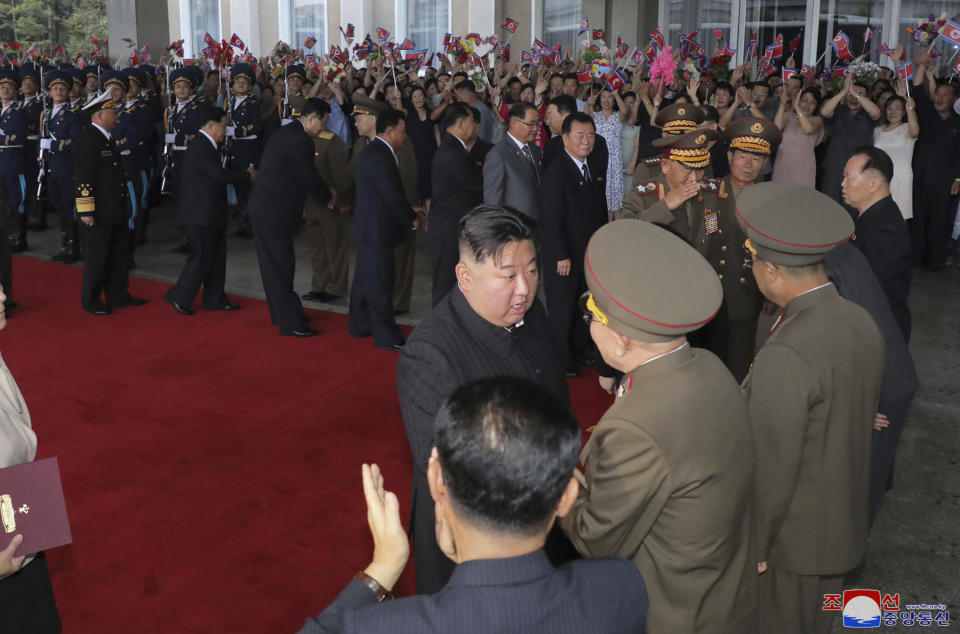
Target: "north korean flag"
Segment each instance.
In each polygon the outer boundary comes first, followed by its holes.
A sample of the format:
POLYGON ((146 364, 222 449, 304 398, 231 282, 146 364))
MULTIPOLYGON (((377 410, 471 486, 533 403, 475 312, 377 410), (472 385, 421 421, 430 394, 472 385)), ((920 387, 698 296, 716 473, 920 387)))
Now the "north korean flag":
POLYGON ((496 56, 497 61, 501 61, 510 62, 510 45, 508 44, 500 49, 496 56))
POLYGON ((620 70, 615 70, 614 73, 607 77, 607 80, 604 87, 611 92, 617 91, 627 83, 627 76, 620 70))
POLYGON ((215 40, 209 32, 205 33, 203 41, 210 47, 217 47, 218 45, 216 40, 215 40))
POLYGON ((548 53, 550 49, 541 41, 535 38, 532 45, 532 50, 540 54, 548 53))
POLYGON ((399 49, 402 50, 411 50, 414 48, 415 44, 413 40, 409 38, 405 38, 403 42, 400 44, 399 49))
POLYGON ((813 68, 808 65, 803 65, 799 73, 805 78, 807 83, 812 85, 815 80, 815 73, 813 68))
POLYGON ((651 44, 655 49, 657 54, 664 48, 665 44, 665 40, 663 35, 658 26, 650 35, 649 37, 651 44))
POLYGON ((802 30, 789 42, 789 51, 792 53, 798 49, 801 43, 802 39, 802 30))
POLYGON ((647 64, 652 64, 656 58, 657 54, 653 46, 644 51, 644 55, 649 63, 647 64))
POLYGON ((914 74, 913 71, 913 66, 911 61, 908 61, 898 67, 897 72, 898 70, 898 76, 905 82, 912 79, 914 74))
POLYGON ((954 64, 952 68, 952 72, 960 76, 960 57, 958 57, 954 64))
POLYGON ((311 49, 316 45, 317 39, 313 36, 308 36, 303 42, 303 46, 306 48, 311 49))
POLYGON ((940 37, 946 40, 956 46, 960 46, 960 25, 952 20, 948 20, 941 26, 939 31, 940 37))
POLYGON ((35 59, 40 55, 40 48, 37 44, 33 44, 27 51, 27 54, 30 58, 35 59))
POLYGON ((595 40, 606 41, 606 35, 604 29, 594 29, 592 32, 592 39, 595 40))
POLYGON ((415 50, 407 49, 403 49, 404 62, 418 62, 422 60, 427 54, 427 49, 421 49, 415 50))
POLYGON ((789 81, 791 78, 798 75, 798 72, 796 68, 788 67, 784 66, 782 69, 782 80, 785 82, 789 81))
POLYGON ((850 60, 855 59, 850 48, 850 41, 848 36, 843 31, 839 31, 837 35, 833 39, 831 44, 837 58, 841 60, 850 60))
POLYGON ((758 51, 758 33, 754 33, 750 38, 748 44, 747 53, 747 59, 751 59, 757 55, 758 51))
POLYGON ((581 20, 578 34, 581 34, 589 30, 589 18, 584 16, 581 20))
POLYGON ((511 33, 515 33, 519 26, 518 22, 512 19, 508 18, 504 18, 504 20, 500 23, 500 27, 507 31, 511 33))
POLYGON ((632 55, 631 54, 630 62, 636 65, 640 64, 644 54, 639 49, 635 49, 632 55))
POLYGON ((390 32, 382 27, 377 27, 376 34, 378 42, 382 45, 388 41, 390 37, 390 32))
POLYGON ((760 70, 765 74, 766 77, 770 77, 776 73, 776 69, 774 65, 768 62, 765 62, 760 70))
POLYGON ((624 57, 628 54, 629 46, 623 42, 619 34, 617 40, 615 58, 619 58, 624 57))
POLYGON ((232 46, 242 50, 246 49, 246 46, 242 39, 234 32, 231 37, 230 44, 232 46))
POLYGON ((591 84, 592 80, 592 74, 590 70, 585 70, 577 73, 577 77, 579 85, 587 85, 591 84))
POLYGON ((714 38, 719 41, 723 38, 723 30, 721 29, 715 29, 714 32, 714 38))

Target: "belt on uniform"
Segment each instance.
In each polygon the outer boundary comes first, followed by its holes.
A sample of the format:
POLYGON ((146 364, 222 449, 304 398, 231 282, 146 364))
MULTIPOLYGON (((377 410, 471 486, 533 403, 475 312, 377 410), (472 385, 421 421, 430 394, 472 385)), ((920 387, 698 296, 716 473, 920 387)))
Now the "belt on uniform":
POLYGON ((256 135, 249 135, 251 136, 239 137, 235 137, 236 142, 237 141, 242 141, 255 140, 259 137, 256 135))
POLYGON ((131 154, 131 150, 124 150, 120 152, 121 156, 127 156, 131 154))
POLYGON ((0 150, 11 149, 21 148, 24 146, 20 145, 2 145, 4 146, 0 146, 0 150))
POLYGON ((38 135, 29 135, 25 138, 27 138, 27 140, 35 141, 40 139, 40 136, 38 135))
POLYGON ((174 145, 173 148, 174 151, 184 151, 188 148, 185 146, 178 146, 174 145))

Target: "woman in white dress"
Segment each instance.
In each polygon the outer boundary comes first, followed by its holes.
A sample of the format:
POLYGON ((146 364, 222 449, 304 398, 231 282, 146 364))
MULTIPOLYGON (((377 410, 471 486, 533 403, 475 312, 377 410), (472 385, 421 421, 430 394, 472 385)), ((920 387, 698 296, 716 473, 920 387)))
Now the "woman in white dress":
POLYGON ((623 170, 621 154, 621 128, 629 113, 618 92, 604 89, 599 93, 592 96, 586 102, 584 113, 593 118, 597 135, 602 136, 606 142, 608 150, 608 163, 606 187, 606 196, 609 216, 613 217, 623 207, 623 170))
MULTIPOLYGON (((52 634, 61 632, 61 624, 53 593, 46 561, 42 553, 27 557, 15 553, 23 538, 15 534, 8 547, 0 551, 0 631, 25 632, 40 634, 52 634)), ((37 446, 36 435, 32 429, 30 415, 22 395, 13 377, 0 356, 0 469, 31 461, 35 458, 37 446)), ((7 298, 0 286, 0 331, 7 325, 2 303, 7 298)))
POLYGON ((913 185, 912 159, 915 141, 919 133, 919 126, 913 98, 904 98, 905 88, 902 81, 897 81, 897 96, 891 97, 887 102, 884 109, 884 122, 877 126, 874 133, 874 146, 883 150, 891 157, 894 168, 893 178, 890 184, 891 196, 899 208, 905 220, 912 219, 913 185))

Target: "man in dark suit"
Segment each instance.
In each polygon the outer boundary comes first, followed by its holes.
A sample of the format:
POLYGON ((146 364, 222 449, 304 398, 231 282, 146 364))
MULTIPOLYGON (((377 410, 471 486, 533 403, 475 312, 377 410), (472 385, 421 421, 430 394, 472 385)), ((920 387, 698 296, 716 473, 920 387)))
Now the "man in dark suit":
MULTIPOLYGON (((480 377, 499 376, 527 377, 548 389, 555 399, 568 400, 567 386, 548 329, 544 308, 537 299, 538 259, 534 229, 529 218, 507 208, 483 205, 471 210, 461 219, 459 239, 460 259, 456 266, 457 286, 417 325, 401 352, 397 368, 397 388, 404 424, 413 457, 411 529, 413 535, 417 590, 426 595, 440 590, 450 577, 454 564, 436 547, 434 505, 429 496, 427 484, 427 464, 433 440, 433 421, 444 400, 460 385, 480 377)), ((547 553, 558 554, 552 561, 563 561, 562 544, 549 544, 547 553)))
POLYGON ((226 185, 249 182, 253 173, 252 168, 230 172, 222 165, 219 147, 226 135, 226 113, 221 109, 204 106, 201 118, 202 123, 199 132, 189 143, 183 158, 183 176, 184 194, 178 202, 178 218, 185 226, 192 247, 177 283, 168 290, 165 298, 179 314, 192 315, 191 306, 202 284, 204 289, 203 304, 205 310, 235 310, 239 307, 229 301, 224 291, 226 267, 226 242, 225 233, 228 221, 226 185))
POLYGON ((377 116, 375 139, 369 143, 357 160, 355 170, 355 206, 352 230, 357 255, 349 308, 349 334, 362 338, 373 335, 375 347, 393 351, 403 346, 403 337, 395 322, 392 298, 395 279, 395 265, 394 248, 404 240, 411 226, 416 229, 424 216, 414 212, 405 196, 395 153, 402 145, 405 138, 405 113, 389 109, 377 116))
POLYGON ((539 218, 541 206, 539 188, 542 176, 542 151, 533 142, 540 124, 537 109, 530 103, 521 102, 511 105, 507 135, 487 153, 483 168, 483 201, 487 204, 509 206, 521 211, 535 220, 539 218))
POLYGON ((911 317, 908 301, 912 278, 912 258, 910 237, 905 220, 890 193, 890 181, 893 176, 893 163, 885 151, 874 147, 862 147, 846 163, 842 185, 844 202, 858 211, 853 243, 866 257, 884 291, 905 341, 909 343, 911 328, 911 317))
POLYGON ((880 397, 872 435, 869 506, 869 516, 871 523, 879 511, 885 492, 891 488, 896 449, 918 386, 918 377, 913 359, 885 295, 865 256, 851 242, 839 246, 826 255, 825 266, 828 277, 836 286, 841 296, 859 305, 873 317, 886 346, 880 397))
POLYGON ((409 557, 408 537, 401 524, 397 497, 385 489, 378 465, 363 465, 363 485, 375 547, 373 560, 316 619, 307 619, 301 634, 336 632, 458 632, 549 632, 557 634, 592 632, 611 634, 644 632, 648 600, 643 580, 633 564, 614 558, 575 561, 555 570, 542 548, 555 518, 565 515, 577 496, 578 482, 572 476, 581 439, 580 428, 566 405, 555 400, 552 394, 531 381, 514 377, 493 377, 467 384, 455 390, 437 417, 428 470, 430 492, 438 511, 438 544, 458 564, 449 583, 432 597, 414 596, 377 605, 388 598, 409 557))
POLYGON ((305 101, 300 118, 276 130, 267 142, 250 198, 249 211, 263 284, 272 323, 276 325, 281 336, 309 337, 319 333, 316 329, 310 328, 299 297, 293 287, 296 262, 293 243, 302 222, 305 202, 308 194, 319 204, 324 205, 330 200, 331 194, 316 170, 314 164, 314 145, 311 139, 323 129, 320 100, 313 98, 305 101))
POLYGON ((576 376, 575 358, 584 354, 590 345, 588 332, 578 313, 578 298, 586 289, 583 265, 587 244, 593 233, 608 220, 603 182, 599 176, 592 173, 587 161, 594 147, 596 132, 593 120, 587 115, 577 112, 567 116, 562 125, 563 153, 554 160, 545 171, 541 190, 543 209, 540 225, 544 252, 543 272, 550 330, 556 345, 561 365, 568 376, 576 376))
MULTIPOLYGON (((560 95, 550 101, 545 114, 545 120, 553 136, 546 143, 543 152, 543 166, 546 170, 554 158, 564 155, 564 143, 562 137, 562 131, 563 123, 569 115, 579 111, 575 99, 566 95, 560 95)), ((595 135, 594 147, 587 159, 587 163, 592 174, 600 178, 601 182, 605 182, 607 173, 609 152, 605 139, 599 135, 595 135)))
POLYGON ((95 315, 106 315, 114 308, 143 305, 145 300, 133 297, 127 292, 129 243, 126 225, 130 218, 129 196, 120 153, 109 133, 116 123, 116 108, 120 105, 111 99, 109 90, 84 107, 91 115, 91 125, 82 132, 77 148, 74 176, 76 210, 81 222, 81 237, 84 247, 84 260, 81 304, 84 310, 95 315), (101 291, 105 297, 105 303, 100 300, 101 291))
POLYGON ((461 103, 453 103, 445 110, 443 124, 446 133, 434 157, 432 172, 433 194, 428 235, 431 263, 433 271, 432 303, 435 307, 456 284, 455 267, 459 258, 458 236, 460 219, 471 209, 483 201, 483 178, 482 161, 478 162, 471 157, 468 148, 477 134, 471 108, 461 103))

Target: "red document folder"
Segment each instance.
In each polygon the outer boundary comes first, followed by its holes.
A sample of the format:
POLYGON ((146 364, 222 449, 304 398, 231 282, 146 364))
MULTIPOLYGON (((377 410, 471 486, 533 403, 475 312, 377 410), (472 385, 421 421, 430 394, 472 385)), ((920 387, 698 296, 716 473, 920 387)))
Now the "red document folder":
POLYGON ((0 549, 6 548, 15 535, 23 534, 23 541, 16 551, 15 555, 29 555, 55 547, 71 543, 72 539, 61 483, 57 459, 54 457, 0 469, 0 549))

